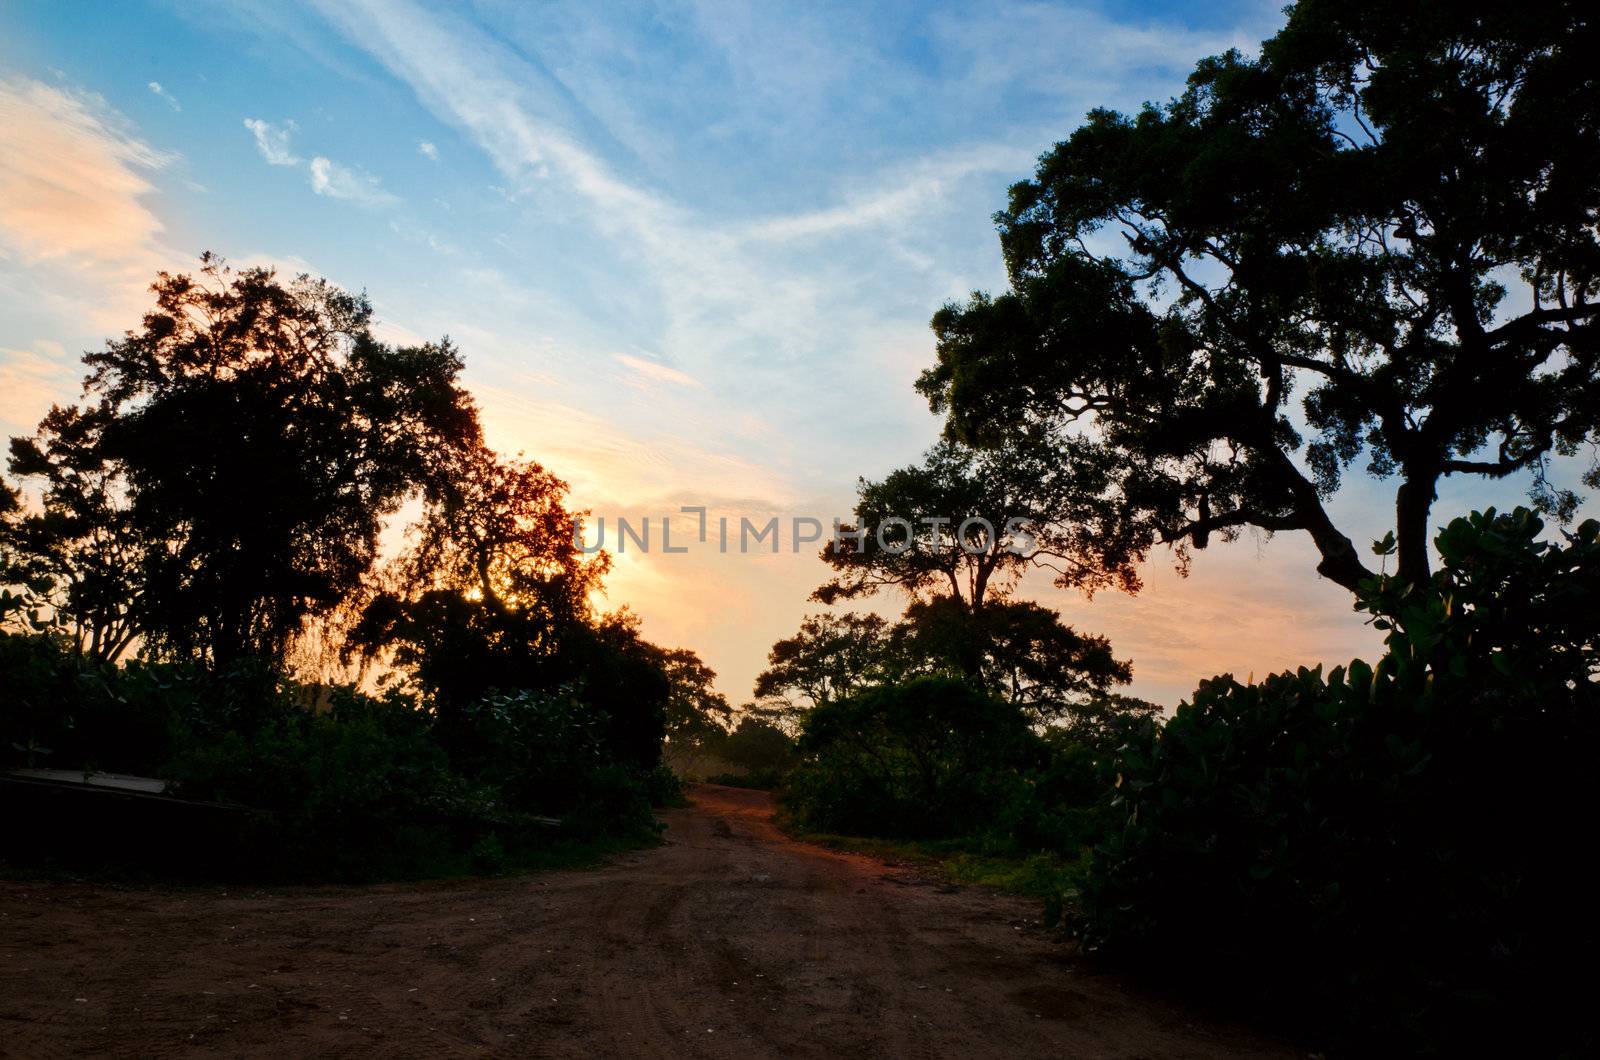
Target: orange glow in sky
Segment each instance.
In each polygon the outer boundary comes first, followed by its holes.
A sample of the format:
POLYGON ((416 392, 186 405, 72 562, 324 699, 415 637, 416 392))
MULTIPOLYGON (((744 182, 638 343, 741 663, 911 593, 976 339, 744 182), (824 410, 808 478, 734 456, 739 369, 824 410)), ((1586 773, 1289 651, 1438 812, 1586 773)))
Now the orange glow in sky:
MULTIPOLYGON (((869 11, 753 5, 635 24, 605 5, 487 6, 480 17, 403 0, 284 4, 117 5, 92 30, 51 17, 51 5, 5 8, 0 29, 0 431, 27 433, 51 404, 76 397, 81 352, 136 324, 156 269, 189 267, 208 248, 237 264, 275 264, 370 293, 385 341, 453 338, 494 447, 537 460, 571 483, 573 505, 607 517, 656 518, 690 504, 751 519, 849 516, 856 481, 914 461, 940 429, 911 384, 933 357, 927 319, 944 303, 1006 282, 990 216, 1040 153, 1099 105, 1128 109, 1173 94, 1198 58, 1269 36, 1281 17, 1271 3, 1173 15, 1037 5, 1018 10, 1003 41, 961 5, 934 5, 904 26, 878 26, 869 11)), ((1338 587, 1316 579, 1310 543, 1289 535, 1211 547, 1183 580, 1158 553, 1139 596, 1079 597, 1034 576, 1020 588, 1134 661, 1134 692, 1171 705, 1212 673, 1250 674, 1371 654, 1379 642, 1338 587)), ((616 555, 605 604, 638 612, 651 641, 700 651, 733 702, 746 700, 772 642, 793 632, 827 572, 812 546, 796 553, 616 555)), ((1334 508, 1357 544, 1381 534, 1388 494, 1353 481, 1334 508)), ((1521 486, 1478 487, 1476 494, 1441 496, 1439 521, 1470 507, 1517 503, 1521 486)), ((892 615, 905 603, 887 596, 870 605, 892 615)))

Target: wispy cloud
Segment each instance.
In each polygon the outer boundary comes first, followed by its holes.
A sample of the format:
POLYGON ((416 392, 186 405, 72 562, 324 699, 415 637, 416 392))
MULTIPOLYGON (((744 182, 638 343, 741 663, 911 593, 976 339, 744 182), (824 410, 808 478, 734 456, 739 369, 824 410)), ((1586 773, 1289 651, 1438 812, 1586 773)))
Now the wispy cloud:
POLYGON ((0 238, 28 260, 59 259, 106 261, 143 256, 163 226, 143 200, 155 191, 148 177, 172 159, 135 137, 101 98, 21 79, 0 81, 0 238))
MULTIPOLYGON (((1038 153, 1100 103, 1126 107, 1176 91, 1196 57, 1251 40, 1252 31, 1193 32, 1178 24, 1127 25, 1089 4, 1010 3, 1000 16, 952 2, 894 11, 836 3, 783 9, 757 4, 689 3, 684 19, 632 18, 614 8, 556 0, 530 11, 497 2, 464 8, 402 0, 308 0, 352 47, 368 54, 494 168, 489 231, 463 235, 448 304, 414 326, 462 335, 457 321, 490 321, 497 332, 551 336, 552 351, 484 337, 470 344, 470 369, 495 445, 526 449, 572 480, 581 504, 674 506, 683 489, 743 498, 742 507, 844 506, 855 474, 877 475, 914 456, 938 429, 909 385, 931 354, 927 315, 943 301, 1005 280, 989 217, 1010 182, 1028 174, 1038 153), (467 279, 478 254, 507 284, 467 279)), ((811 556, 794 557, 781 575, 712 564, 688 577, 631 557, 613 584, 667 623, 696 622, 736 695, 772 638, 789 632, 817 575, 811 556), (708 590, 741 603, 713 630, 683 600, 708 590), (781 581, 794 607, 770 604, 781 581)), ((1191 663, 1141 641, 1163 682, 1191 663)), ((457 224, 469 225, 470 191, 460 188, 457 224)), ((405 140, 432 161, 438 154, 410 130, 405 140)), ((1263 0, 1262 28, 1277 16, 1263 0)))
POLYGON ((950 78, 960 91, 972 95, 1004 93, 1021 88, 1036 96, 1047 93, 1087 106, 1102 105, 1135 106, 1143 99, 1149 71, 1166 71, 1178 78, 1185 77, 1197 58, 1235 48, 1250 50, 1281 21, 1280 4, 1263 2, 1238 25, 1226 31, 1191 29, 1174 21, 1147 17, 1137 22, 1118 20, 1096 5, 1040 3, 1035 0, 1004 0, 981 8, 963 5, 934 13, 928 22, 932 37, 951 58, 950 78), (1130 88, 1138 95, 1127 99, 1130 88))
POLYGON ((146 85, 152 93, 165 102, 175 112, 181 112, 183 108, 177 99, 157 81, 151 81, 146 85))
POLYGON ((292 152, 290 144, 291 137, 297 126, 293 120, 287 120, 281 127, 257 118, 246 118, 243 124, 253 135, 259 153, 268 164, 276 166, 296 166, 301 160, 292 152))
POLYGON ((1034 157, 1030 150, 1002 145, 991 145, 963 149, 921 160, 880 177, 876 186, 849 196, 844 202, 820 209, 756 221, 742 231, 747 238, 763 240, 784 240, 830 235, 866 227, 904 224, 946 196, 957 183, 979 174, 1024 172, 1034 157))
POLYGON ((8 295, 29 306, 57 305, 64 314, 100 327, 104 322, 126 327, 126 313, 139 297, 151 274, 177 259, 161 242, 163 224, 149 204, 158 191, 151 178, 172 165, 177 156, 152 147, 136 135, 129 123, 99 96, 26 79, 0 79, 0 271, 8 295))
POLYGON ((697 388, 701 388, 703 384, 691 375, 661 363, 625 354, 616 354, 615 359, 637 375, 647 380, 697 388))
POLYGON ((39 341, 30 349, 0 348, 0 426, 7 435, 31 432, 45 410, 71 396, 77 376, 71 361, 59 343, 39 341))
POLYGON ((398 197, 384 190, 377 178, 334 162, 319 155, 311 160, 308 166, 312 189, 318 194, 331 198, 349 201, 368 207, 381 207, 393 205, 399 201, 398 197))
POLYGON ((425 140, 419 140, 417 146, 418 152, 431 161, 438 161, 439 157, 439 153, 437 147, 433 142, 425 140))
POLYGON ((717 375, 758 386, 728 369, 779 371, 783 361, 764 354, 792 347, 795 335, 809 335, 813 345, 833 344, 840 353, 850 344, 850 318, 824 309, 836 281, 812 261, 786 262, 774 256, 764 243, 907 219, 967 178, 1028 159, 1022 152, 960 153, 924 165, 909 189, 900 167, 882 177, 887 190, 867 189, 836 207, 731 224, 625 175, 552 116, 560 110, 549 102, 556 89, 544 73, 474 21, 400 0, 363 0, 355 5, 318 3, 325 16, 404 81, 437 116, 464 131, 488 156, 516 195, 526 194, 544 201, 569 198, 578 217, 624 250, 627 268, 642 270, 647 283, 627 296, 649 302, 667 317, 658 346, 695 378, 717 375), (822 320, 830 322, 827 334, 817 329, 822 320))
MULTIPOLYGON (((398 197, 382 188, 380 180, 368 173, 339 163, 319 154, 305 164, 311 188, 318 195, 351 202, 364 207, 377 208, 395 205, 400 201, 398 197)), ((303 161, 292 149, 291 140, 299 126, 291 119, 278 126, 257 118, 246 118, 243 123, 253 136, 259 153, 269 165, 300 168, 303 161)))

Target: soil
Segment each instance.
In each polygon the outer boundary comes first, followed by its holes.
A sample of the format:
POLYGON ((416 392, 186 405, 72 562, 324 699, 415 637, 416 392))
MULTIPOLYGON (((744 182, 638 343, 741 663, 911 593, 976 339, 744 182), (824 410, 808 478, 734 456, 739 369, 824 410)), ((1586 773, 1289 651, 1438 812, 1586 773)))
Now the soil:
POLYGON ((207 889, 0 881, 0 1055, 32 1058, 91 1054, 228 1056, 436 1056, 445 1055, 781 1057, 1220 1057, 1296 1055, 1291 1048, 1096 972, 1038 924, 1035 903, 979 890, 953 888, 871 859, 803 844, 777 831, 766 793, 706 785, 692 790, 693 807, 665 812, 665 845, 620 856, 600 868, 503 878, 343 888, 207 889))

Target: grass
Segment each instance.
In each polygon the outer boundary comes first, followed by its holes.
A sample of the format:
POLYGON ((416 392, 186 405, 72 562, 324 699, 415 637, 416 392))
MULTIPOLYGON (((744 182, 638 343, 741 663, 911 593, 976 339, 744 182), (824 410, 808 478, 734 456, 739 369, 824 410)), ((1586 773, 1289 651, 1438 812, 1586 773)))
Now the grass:
POLYGON ((792 837, 832 849, 869 856, 892 864, 907 866, 949 884, 986 888, 1036 899, 1044 905, 1045 922, 1053 927, 1060 922, 1063 908, 1076 897, 1087 866, 1087 849, 1071 859, 1045 852, 1024 855, 1000 854, 984 850, 980 839, 923 841, 854 836, 808 831, 789 819, 780 819, 780 827, 792 837))
POLYGON ((706 778, 705 783, 746 789, 775 791, 781 787, 783 782, 783 776, 774 770, 757 770, 745 774, 725 773, 706 778))

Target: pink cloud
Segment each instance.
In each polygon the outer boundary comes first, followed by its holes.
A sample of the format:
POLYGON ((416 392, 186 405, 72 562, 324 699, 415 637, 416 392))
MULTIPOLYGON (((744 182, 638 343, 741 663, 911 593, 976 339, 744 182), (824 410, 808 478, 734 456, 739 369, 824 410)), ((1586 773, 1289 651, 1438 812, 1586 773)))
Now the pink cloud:
POLYGON ((169 158, 130 135, 98 97, 70 92, 32 80, 0 80, 0 240, 27 262, 63 260, 73 264, 118 264, 151 256, 162 224, 141 200, 155 191, 146 174, 165 165, 169 158))

